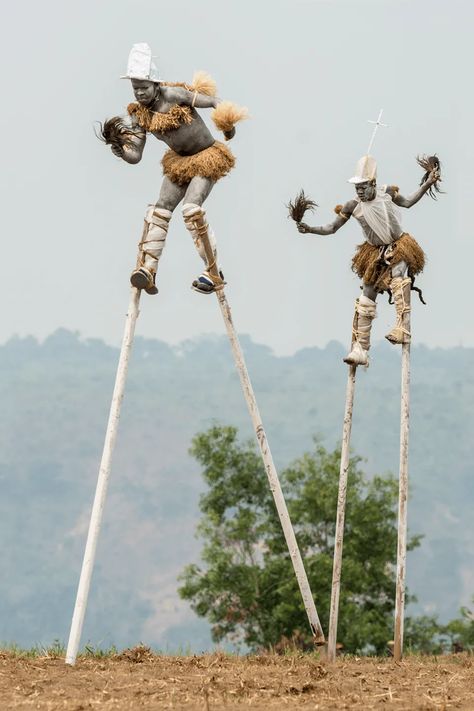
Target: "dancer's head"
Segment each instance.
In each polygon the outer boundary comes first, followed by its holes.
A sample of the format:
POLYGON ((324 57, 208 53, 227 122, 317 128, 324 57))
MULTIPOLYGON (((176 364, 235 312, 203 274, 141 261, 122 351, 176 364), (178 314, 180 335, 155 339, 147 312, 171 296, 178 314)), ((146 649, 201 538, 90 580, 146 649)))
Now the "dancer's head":
POLYGON ((131 81, 136 100, 141 104, 145 106, 149 106, 153 104, 160 92, 160 87, 159 83, 148 80, 138 79, 132 78, 131 81))
POLYGON ((355 175, 349 179, 349 182, 355 185, 356 192, 359 199, 363 201, 368 201, 374 199, 376 195, 376 185, 377 167, 375 159, 369 155, 365 155, 357 163, 355 175))
POLYGON ((359 199, 364 202, 373 200, 376 196, 376 183, 375 179, 373 180, 355 184, 356 193, 359 199))
POLYGON ((153 60, 150 46, 144 42, 133 45, 129 55, 126 74, 121 78, 127 78, 131 80, 135 97, 140 104, 147 106, 152 104, 159 94, 160 90, 158 70, 153 60))

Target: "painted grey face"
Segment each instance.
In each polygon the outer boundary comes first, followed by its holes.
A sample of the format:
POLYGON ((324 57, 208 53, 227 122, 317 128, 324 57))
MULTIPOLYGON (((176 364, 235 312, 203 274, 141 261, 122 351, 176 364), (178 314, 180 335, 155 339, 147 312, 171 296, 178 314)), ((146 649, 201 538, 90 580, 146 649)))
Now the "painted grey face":
POLYGON ((141 104, 148 107, 155 100, 159 93, 159 85, 154 82, 146 80, 132 79, 131 81, 136 100, 141 104))
POLYGON ((358 197, 361 201, 370 201, 374 199, 376 195, 376 186, 375 182, 370 181, 361 183, 355 185, 355 189, 358 197))

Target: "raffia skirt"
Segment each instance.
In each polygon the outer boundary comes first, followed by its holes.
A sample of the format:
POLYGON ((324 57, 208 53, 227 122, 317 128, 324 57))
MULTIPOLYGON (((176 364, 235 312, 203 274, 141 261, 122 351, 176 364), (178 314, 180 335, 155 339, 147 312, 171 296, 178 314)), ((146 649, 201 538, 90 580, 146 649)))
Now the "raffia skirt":
POLYGON ((171 149, 166 152, 161 161, 164 175, 168 177, 175 183, 182 185, 189 183, 191 179, 197 176, 208 178, 216 181, 228 174, 235 164, 235 159, 229 148, 223 143, 216 141, 213 145, 191 156, 181 156, 171 149))
POLYGON ((408 276, 413 277, 422 272, 425 265, 425 254, 415 239, 409 233, 403 233, 401 237, 390 245, 379 247, 366 242, 358 246, 352 261, 352 270, 362 279, 364 283, 372 286, 380 292, 387 290, 390 286, 392 267, 401 261, 407 262, 408 268, 408 276))

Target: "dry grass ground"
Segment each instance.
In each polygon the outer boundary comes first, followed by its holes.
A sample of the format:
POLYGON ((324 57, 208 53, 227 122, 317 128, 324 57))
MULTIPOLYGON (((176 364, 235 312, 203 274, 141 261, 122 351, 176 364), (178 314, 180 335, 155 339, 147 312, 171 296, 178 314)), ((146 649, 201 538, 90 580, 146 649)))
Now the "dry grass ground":
POLYGON ((326 664, 310 654, 280 656, 268 654, 249 657, 236 657, 218 653, 210 655, 184 657, 153 655, 144 647, 103 658, 80 658, 74 668, 66 666, 63 659, 51 657, 28 657, 8 652, 0 652, 0 710, 39 709, 46 711, 86 711, 99 708, 105 711, 145 709, 199 709, 203 711, 249 707, 256 709, 311 709, 315 710, 344 709, 444 710, 453 709, 474 710, 474 657, 466 655, 435 657, 407 657, 400 665, 389 659, 363 658, 341 658, 333 665, 326 664))

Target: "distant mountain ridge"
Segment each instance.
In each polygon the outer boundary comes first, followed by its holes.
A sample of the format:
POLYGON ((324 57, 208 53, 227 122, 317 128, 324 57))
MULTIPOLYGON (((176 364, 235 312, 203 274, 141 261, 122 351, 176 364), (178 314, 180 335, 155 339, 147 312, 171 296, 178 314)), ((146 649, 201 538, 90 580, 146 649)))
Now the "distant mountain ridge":
MULTIPOLYGON (((198 620, 176 596, 176 575, 186 563, 197 560, 199 549, 194 533, 202 484, 196 463, 186 454, 193 434, 216 422, 238 425, 242 438, 254 436, 226 337, 209 336, 172 347, 160 341, 137 337, 134 346, 83 642, 126 645, 140 641, 171 648, 181 645, 200 651, 210 644, 206 623, 198 620)), ((0 413, 0 532, 2 540, 0 591, 0 640, 29 644, 67 638, 103 441, 119 350, 96 339, 82 340, 78 334, 60 329, 40 344, 32 337, 12 339, 0 347, 0 390, 3 406, 0 413)), ((416 344, 412 350, 412 399, 409 524, 411 531, 426 534, 420 549, 408 557, 408 585, 419 598, 418 611, 438 612, 443 620, 456 615, 459 605, 467 602, 474 591, 473 517, 474 495, 474 348, 429 349, 416 344)), ((310 448, 315 434, 330 448, 340 441, 347 369, 342 362, 343 346, 332 341, 324 348, 306 348, 289 357, 276 357, 270 349, 242 336, 243 348, 277 466, 281 468, 310 448)), ((400 352, 388 344, 375 345, 369 370, 358 373, 353 430, 353 450, 367 459, 368 472, 398 472, 400 352)))

